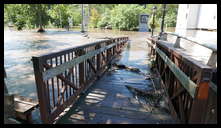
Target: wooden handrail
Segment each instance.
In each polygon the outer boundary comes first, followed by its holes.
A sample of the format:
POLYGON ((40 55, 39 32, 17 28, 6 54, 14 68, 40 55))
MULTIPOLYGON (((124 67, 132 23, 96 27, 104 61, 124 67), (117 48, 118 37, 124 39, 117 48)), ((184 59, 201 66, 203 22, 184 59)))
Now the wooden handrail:
POLYGON ((179 37, 180 38, 184 39, 199 45, 207 48, 215 52, 217 51, 217 48, 214 48, 205 44, 202 44, 197 41, 193 39, 188 38, 177 34, 176 33, 168 32, 163 32, 163 34, 167 34, 179 37))
POLYGON ((155 48, 157 53, 158 53, 163 60, 168 66, 173 73, 176 77, 181 83, 183 86, 189 93, 192 97, 194 97, 196 88, 197 86, 183 71, 179 69, 179 67, 174 64, 167 56, 166 54, 162 52, 159 48, 155 48))
MULTIPOLYGON (((104 39, 106 40, 102 40, 96 41, 91 43, 78 46, 76 46, 69 48, 64 49, 54 52, 49 52, 51 53, 42 54, 34 57, 41 57, 43 59, 47 59, 55 56, 59 56, 60 54, 64 54, 64 52, 68 52, 67 53, 71 51, 82 49, 88 47, 97 45, 104 42, 110 41, 110 39, 104 39)), ((115 40, 123 38, 128 38, 126 37, 116 37, 118 38, 114 38, 111 40, 115 40)))
POLYGON ((128 40, 128 37, 122 37, 118 38, 113 38, 106 40, 102 40, 80 46, 77 46, 52 53, 32 57, 33 64, 34 68, 35 78, 38 94, 39 104, 40 108, 41 118, 44 123, 53 123, 62 111, 63 112, 66 107, 74 103, 79 97, 82 92, 87 90, 91 86, 94 81, 98 79, 98 76, 102 75, 108 68, 107 67, 116 55, 119 55, 124 47, 128 40), (105 55, 102 54, 105 53, 105 55))

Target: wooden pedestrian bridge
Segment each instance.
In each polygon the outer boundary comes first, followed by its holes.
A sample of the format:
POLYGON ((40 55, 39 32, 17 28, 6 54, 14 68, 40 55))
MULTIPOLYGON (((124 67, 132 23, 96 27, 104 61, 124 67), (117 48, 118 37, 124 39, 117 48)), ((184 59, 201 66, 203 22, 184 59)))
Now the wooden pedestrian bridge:
MULTIPOLYGON (((207 65, 199 62, 191 58, 180 46, 181 40, 185 40, 198 45, 202 45, 187 38, 171 33, 161 33, 161 36, 155 36, 147 38, 143 44, 147 45, 150 49, 144 52, 149 53, 149 65, 135 62, 134 68, 127 65, 131 60, 127 58, 129 53, 132 55, 136 53, 128 50, 128 46, 133 47, 134 43, 130 43, 129 37, 122 37, 106 39, 85 45, 67 49, 61 51, 33 57, 32 58, 36 83, 41 119, 43 123, 71 124, 80 123, 102 123, 104 124, 119 123, 133 124, 131 123, 148 124, 177 123, 217 123, 217 101, 216 68, 216 49, 205 46, 213 51, 211 56, 207 65), (175 36, 177 39, 174 46, 168 43, 167 38, 170 35, 175 36), (139 70, 140 65, 149 68, 144 68, 147 72, 139 70), (160 105, 164 103, 164 108, 160 105)), ((144 57, 139 60, 144 60, 144 57)))

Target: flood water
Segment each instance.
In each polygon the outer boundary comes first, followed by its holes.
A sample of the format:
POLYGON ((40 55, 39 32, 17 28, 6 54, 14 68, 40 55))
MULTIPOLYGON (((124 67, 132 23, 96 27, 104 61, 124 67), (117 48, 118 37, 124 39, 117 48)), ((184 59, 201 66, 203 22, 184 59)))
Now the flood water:
POLYGON ((37 56, 43 54, 62 50, 63 49, 93 42, 98 40, 102 40, 101 38, 107 37, 111 37, 128 36, 131 38, 136 37, 141 39, 137 41, 144 41, 147 34, 145 33, 129 32, 125 32, 105 30, 103 31, 99 30, 95 30, 92 32, 90 32, 88 37, 84 37, 80 32, 74 31, 49 30, 44 33, 38 33, 34 31, 20 31, 22 32, 6 30, 4 32, 4 66, 6 70, 7 76, 6 82, 9 93, 18 94, 23 96, 27 96, 31 98, 37 99, 35 84, 35 81, 33 73, 33 67, 31 59, 32 56, 37 56))
MULTIPOLYGON (((113 37, 128 36, 131 41, 131 45, 130 51, 131 49, 133 54, 128 54, 128 59, 122 61, 129 66, 139 65, 138 63, 146 64, 147 56, 148 52, 144 49, 145 45, 145 39, 150 36, 150 32, 139 32, 123 31, 125 32, 114 30, 93 30, 88 33, 88 37, 84 37, 80 32, 76 31, 71 31, 51 29, 47 30, 47 32, 43 33, 38 33, 34 31, 16 31, 5 29, 4 32, 4 65, 7 75, 6 83, 9 93, 16 94, 32 98, 37 100, 37 95, 32 63, 31 58, 33 56, 37 56, 43 54, 61 50, 67 48, 85 44, 93 42, 99 40, 103 40, 100 38, 109 37, 113 37), (144 45, 135 45, 140 43, 144 45)), ((193 52, 198 54, 196 56, 202 53, 206 53, 207 59, 210 54, 207 54, 210 52, 200 49, 193 49, 193 45, 191 44, 186 48, 193 52)), ((39 115, 33 118, 36 122, 40 122, 39 115)), ((136 67, 139 68, 145 73, 146 67, 136 67)), ((205 57, 203 59, 201 58, 202 62, 205 61, 205 57)), ((199 59, 201 57, 195 57, 199 59)), ((216 42, 213 43, 216 45, 216 42)))
MULTIPOLYGON (((88 37, 84 37, 79 31, 73 31, 57 30, 51 29, 44 33, 38 33, 34 31, 14 31, 6 29, 4 32, 4 65, 7 75, 7 77, 5 81, 8 89, 9 93, 16 94, 32 98, 37 100, 37 94, 34 75, 33 70, 33 65, 31 59, 32 56, 37 56, 43 54, 62 50, 63 49, 76 46, 85 44, 100 40, 105 37, 112 37, 129 36, 130 39, 133 40, 133 43, 137 43, 142 42, 143 44, 145 39, 150 33, 140 32, 126 32, 128 31, 123 32, 111 30, 93 30, 88 33, 88 37)), ((135 64, 137 59, 142 59, 144 55, 148 55, 146 51, 138 50, 143 48, 131 47, 135 51, 133 55, 130 54, 128 58, 129 59, 124 61, 135 60, 128 65, 132 66, 135 64), (133 57, 137 55, 139 57, 133 57)), ((40 117, 38 112, 34 112, 34 116, 33 118, 34 122, 38 123, 40 122, 39 117, 40 117)), ((144 71, 146 70, 141 66, 137 67, 144 71)))

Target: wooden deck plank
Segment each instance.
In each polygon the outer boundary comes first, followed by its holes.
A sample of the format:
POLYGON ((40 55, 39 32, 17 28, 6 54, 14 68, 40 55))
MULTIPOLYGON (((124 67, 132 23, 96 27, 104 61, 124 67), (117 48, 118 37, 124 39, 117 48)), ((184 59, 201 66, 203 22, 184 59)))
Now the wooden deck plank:
MULTIPOLYGON (((143 75, 125 70, 118 70, 112 71, 110 70, 90 87, 84 95, 80 97, 78 101, 73 105, 67 113, 55 123, 62 124, 101 124, 99 123, 106 124, 131 124, 135 123, 140 124, 147 124, 170 123, 176 123, 170 115, 169 113, 157 109, 151 113, 149 109, 148 110, 148 105, 144 103, 140 100, 138 100, 134 97, 133 93, 128 90, 125 86, 126 85, 132 86, 136 88, 143 89, 151 89, 150 84, 151 86, 151 81, 145 79, 143 75)), ((125 60, 128 56, 128 52, 123 52, 120 60, 125 60)), ((144 63, 141 68, 144 68, 147 72, 147 67, 144 63)), ((142 66, 138 62, 132 66, 142 66)), ((129 49, 130 54, 132 54, 137 51, 130 51, 129 49)), ((117 61, 120 63, 122 61, 117 61)), ((146 52, 146 49, 143 50, 146 52)), ((131 63, 129 62, 124 64, 131 63)), ((139 60, 142 61, 142 59, 139 60)))
POLYGON ((34 110, 34 108, 38 107, 39 103, 38 105, 38 102, 30 98, 25 97, 17 95, 14 95, 15 107, 15 111, 21 113, 27 113, 33 110, 34 110))

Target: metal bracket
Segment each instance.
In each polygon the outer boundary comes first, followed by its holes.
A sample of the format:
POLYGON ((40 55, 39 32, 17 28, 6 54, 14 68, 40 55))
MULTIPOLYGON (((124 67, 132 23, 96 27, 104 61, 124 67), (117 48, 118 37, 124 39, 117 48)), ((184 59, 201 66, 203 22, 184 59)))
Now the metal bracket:
POLYGON ((174 47, 176 48, 180 48, 180 36, 177 36, 176 43, 175 41, 174 47))

